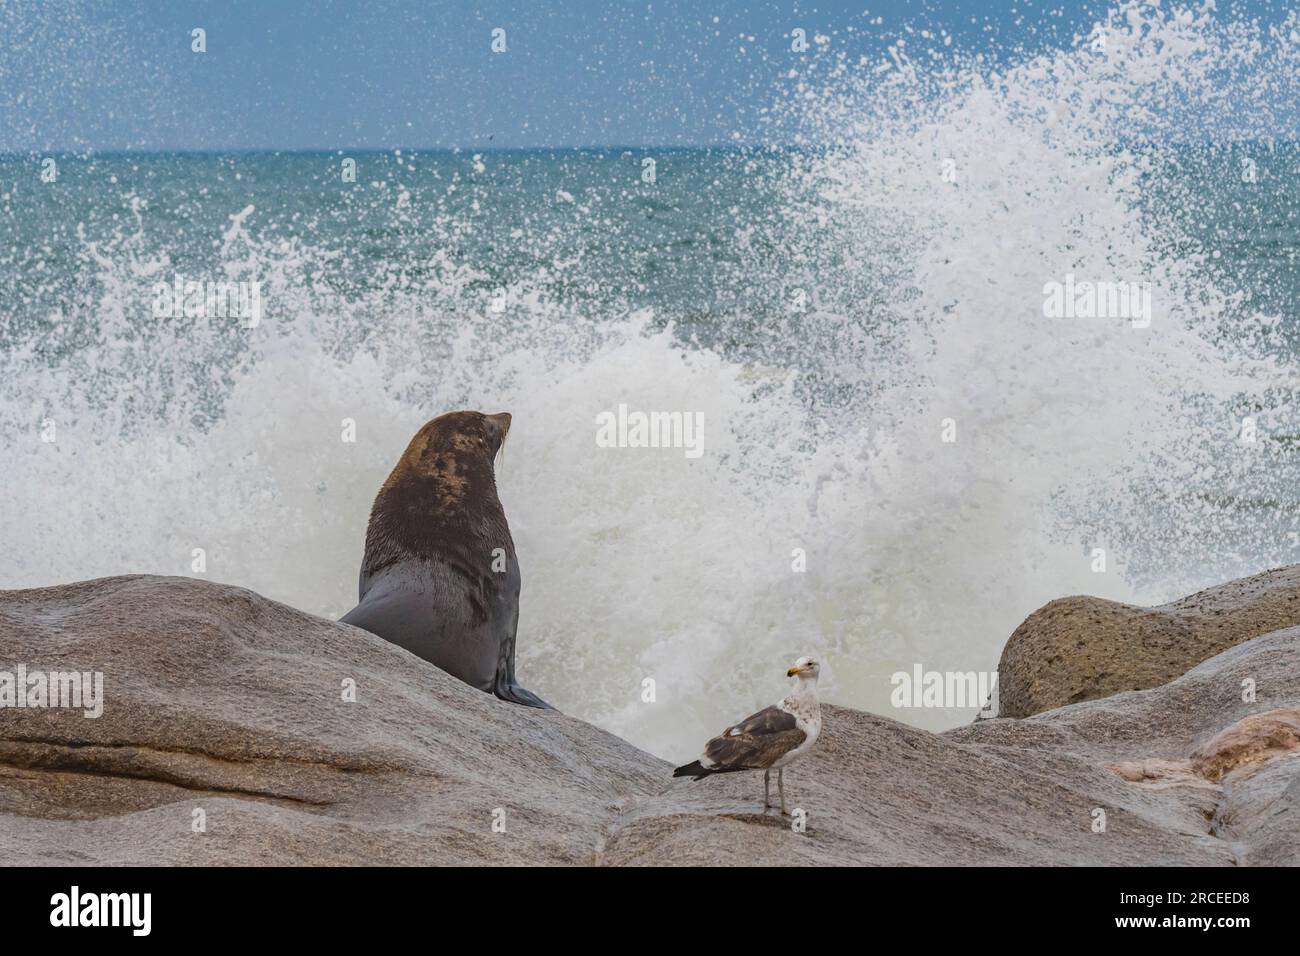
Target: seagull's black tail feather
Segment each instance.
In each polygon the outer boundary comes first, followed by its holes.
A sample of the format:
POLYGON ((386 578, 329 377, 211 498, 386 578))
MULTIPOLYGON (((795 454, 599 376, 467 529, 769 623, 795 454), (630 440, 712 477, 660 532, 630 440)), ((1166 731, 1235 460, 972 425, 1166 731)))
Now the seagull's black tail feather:
POLYGON ((689 776, 696 780, 698 780, 711 774, 712 771, 705 769, 698 759, 689 764, 679 767, 674 770, 673 777, 682 777, 689 776))

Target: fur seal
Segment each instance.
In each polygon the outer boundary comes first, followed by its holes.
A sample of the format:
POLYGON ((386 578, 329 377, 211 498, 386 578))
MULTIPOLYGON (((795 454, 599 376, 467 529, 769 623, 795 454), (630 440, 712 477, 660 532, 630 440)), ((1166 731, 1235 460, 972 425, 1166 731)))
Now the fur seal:
POLYGON ((521 577, 505 514, 497 494, 493 462, 512 423, 509 413, 486 415, 476 411, 456 411, 434 418, 417 432, 378 493, 371 510, 359 580, 359 604, 341 619, 401 646, 473 686, 511 702, 547 709, 551 706, 516 683, 515 648, 521 577))

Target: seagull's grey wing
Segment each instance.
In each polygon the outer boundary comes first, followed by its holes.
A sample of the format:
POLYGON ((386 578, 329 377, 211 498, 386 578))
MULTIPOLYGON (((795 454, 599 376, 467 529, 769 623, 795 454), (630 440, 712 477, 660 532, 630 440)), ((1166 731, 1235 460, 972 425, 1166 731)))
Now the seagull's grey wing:
POLYGON ((806 738, 806 734, 798 728, 794 715, 775 706, 769 706, 726 730, 719 736, 709 741, 705 748, 704 756, 709 762, 708 769, 716 771, 754 769, 768 769, 781 757, 801 744, 806 738))

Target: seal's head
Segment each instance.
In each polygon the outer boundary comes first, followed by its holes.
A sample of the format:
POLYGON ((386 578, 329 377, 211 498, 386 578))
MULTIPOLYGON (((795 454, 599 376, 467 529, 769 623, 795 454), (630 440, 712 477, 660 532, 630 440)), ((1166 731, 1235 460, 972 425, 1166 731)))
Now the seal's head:
POLYGON ((490 415, 475 411, 456 411, 434 418, 416 433, 378 493, 373 506, 367 534, 367 566, 374 572, 404 555, 425 555, 451 547, 468 547, 477 554, 485 540, 513 555, 506 519, 496 490, 494 462, 511 424, 508 412, 490 415))
POLYGON ((384 486, 387 490, 404 481, 431 482, 437 486, 441 498, 449 505, 474 489, 484 491, 495 488, 494 460, 505 440, 511 421, 510 413, 488 415, 475 411, 458 411, 442 415, 426 423, 414 436, 384 486))
POLYGON ((511 415, 506 412, 488 415, 475 411, 457 411, 442 415, 426 423, 414 437, 403 456, 403 461, 419 471, 431 462, 431 456, 442 454, 485 457, 490 461, 502 447, 511 424, 511 415))

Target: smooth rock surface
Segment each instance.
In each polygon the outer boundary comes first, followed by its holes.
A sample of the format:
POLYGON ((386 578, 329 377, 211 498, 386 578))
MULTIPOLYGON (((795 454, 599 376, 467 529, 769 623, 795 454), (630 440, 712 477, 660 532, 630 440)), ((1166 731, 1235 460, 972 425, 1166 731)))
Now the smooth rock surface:
POLYGON ((1292 565, 1213 587, 1165 605, 1146 608, 1080 595, 1054 600, 1029 616, 1011 636, 1003 650, 999 666, 999 715, 1006 717, 1026 717, 1072 703, 1106 697, 1122 691, 1155 687, 1177 678, 1197 664, 1247 639, 1300 624, 1300 565, 1292 565))
POLYGON ((806 832, 761 809, 762 774, 733 774, 696 782, 671 779, 671 765, 577 719, 503 703, 361 630, 307 615, 245 590, 181 578, 131 576, 35 590, 0 592, 0 670, 101 670, 106 681, 104 716, 91 720, 72 710, 0 709, 0 858, 7 863, 320 864, 1293 864, 1300 863, 1300 764, 1290 746, 1290 710, 1300 706, 1300 627, 1242 642, 1167 685, 1061 708, 1032 718, 989 720, 937 735, 874 715, 826 705, 822 740, 811 756, 785 774, 788 803, 806 812, 806 832), (1242 680, 1253 679, 1259 699, 1242 701, 1242 680), (342 700, 347 679, 356 683, 356 703, 342 700), (195 810, 204 810, 206 832, 195 832, 195 810))

